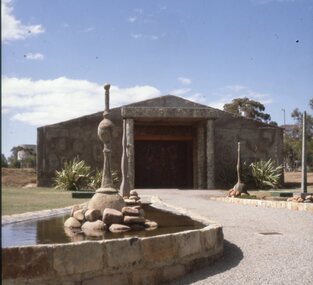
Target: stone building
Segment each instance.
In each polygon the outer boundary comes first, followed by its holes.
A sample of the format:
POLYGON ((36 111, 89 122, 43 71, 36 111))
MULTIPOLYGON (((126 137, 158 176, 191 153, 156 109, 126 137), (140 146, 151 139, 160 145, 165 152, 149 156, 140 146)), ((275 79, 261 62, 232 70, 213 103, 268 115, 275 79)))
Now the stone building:
MULTIPOLYGON (((191 189, 209 189, 229 187, 236 182, 237 141, 241 142, 242 155, 241 160, 249 163, 256 160, 271 158, 279 164, 283 164, 283 129, 269 125, 186 100, 176 96, 168 95, 111 109, 110 118, 116 126, 113 133, 112 158, 112 169, 120 172, 122 148, 123 119, 126 123, 126 130, 128 161, 128 174, 131 188, 168 188, 191 189)), ((56 170, 61 169, 65 161, 78 157, 83 160, 93 168, 101 169, 103 161, 102 146, 97 136, 97 127, 102 118, 102 112, 63 122, 38 128, 37 147, 37 164, 38 186, 50 186, 56 170)))

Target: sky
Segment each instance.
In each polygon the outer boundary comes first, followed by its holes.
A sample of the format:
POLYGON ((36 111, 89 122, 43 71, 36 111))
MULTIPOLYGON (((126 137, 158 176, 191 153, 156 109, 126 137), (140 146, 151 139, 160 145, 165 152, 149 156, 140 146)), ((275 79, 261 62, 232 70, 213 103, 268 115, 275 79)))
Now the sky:
POLYGON ((1 122, 2 134, 1 151, 7 158, 12 147, 22 144, 36 144, 38 127, 98 112, 104 110, 104 83, 111 83, 111 103, 112 107, 169 94, 175 95, 219 109, 236 98, 248 97, 264 104, 266 112, 280 125, 284 124, 284 113, 287 125, 293 123, 290 113, 296 108, 310 112, 308 101, 313 97, 313 0, 305 0, 131 0, 49 0, 1 0, 2 85, 1 90, 2 118, 1 122))

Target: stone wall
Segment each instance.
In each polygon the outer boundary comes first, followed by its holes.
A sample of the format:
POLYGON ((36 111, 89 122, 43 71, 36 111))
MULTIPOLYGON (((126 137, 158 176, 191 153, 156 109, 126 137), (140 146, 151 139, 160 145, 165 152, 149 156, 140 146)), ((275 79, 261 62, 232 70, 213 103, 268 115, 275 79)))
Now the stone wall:
MULTIPOLYGON (((103 146, 97 135, 97 127, 103 117, 101 112, 95 114, 52 125, 45 126, 37 129, 37 182, 38 186, 51 186, 56 170, 62 169, 65 161, 73 160, 76 157, 84 161, 94 169, 102 169, 103 165, 103 146)), ((111 109, 110 117, 115 126, 113 134, 112 153, 112 170, 120 171, 120 165, 122 153, 122 119, 120 113, 120 108, 111 109)))
MULTIPOLYGON (((182 276, 191 271, 211 263, 223 254, 223 235, 222 226, 203 217, 193 217, 191 214, 191 218, 203 223, 205 227, 201 229, 185 231, 177 233, 141 238, 136 237, 121 239, 97 241, 89 241, 65 244, 44 245, 4 248, 2 250, 2 284, 54 284, 82 285, 103 284, 160 284, 182 276)), ((172 210, 177 214, 177 209, 172 210)), ((167 212, 170 209, 166 205, 167 212)))
POLYGON ((240 117, 235 117, 223 111, 215 122, 215 154, 215 175, 216 187, 220 188, 233 186, 237 179, 236 167, 237 159, 237 142, 241 141, 241 162, 248 165, 252 162, 259 160, 267 160, 271 158, 278 164, 283 164, 283 130, 280 128, 268 125, 244 118, 240 117))

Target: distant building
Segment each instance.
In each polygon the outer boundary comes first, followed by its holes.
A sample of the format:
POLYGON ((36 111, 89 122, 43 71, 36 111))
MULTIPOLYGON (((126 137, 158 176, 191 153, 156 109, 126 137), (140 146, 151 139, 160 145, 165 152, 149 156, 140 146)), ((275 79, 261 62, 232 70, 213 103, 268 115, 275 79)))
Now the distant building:
MULTIPOLYGON (((279 165, 283 163, 283 129, 186 100, 176 96, 169 95, 110 109, 110 118, 114 124, 112 149, 112 170, 120 171, 122 148, 123 120, 127 126, 126 132, 128 155, 128 178, 132 188, 162 188, 213 189, 233 186, 236 181, 237 141, 241 141, 242 149, 241 161, 249 163, 261 159, 265 160, 272 159, 279 165)), ((37 128, 37 180, 38 186, 50 186, 56 171, 62 169, 65 161, 72 160, 76 157, 84 161, 94 169, 101 169, 103 164, 103 146, 97 136, 97 127, 103 117, 103 111, 64 122, 37 128)))
POLYGON ((37 146, 32 144, 23 144, 18 146, 19 150, 20 149, 17 153, 17 159, 20 163, 22 168, 34 167, 35 166, 36 158, 37 146))

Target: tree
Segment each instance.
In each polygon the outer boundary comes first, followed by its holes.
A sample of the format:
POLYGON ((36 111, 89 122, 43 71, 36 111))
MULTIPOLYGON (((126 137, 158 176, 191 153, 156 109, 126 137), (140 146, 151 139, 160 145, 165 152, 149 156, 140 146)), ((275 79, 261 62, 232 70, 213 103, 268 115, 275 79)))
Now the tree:
POLYGON ((245 97, 243 98, 239 98, 233 99, 231 103, 226 104, 223 106, 223 110, 234 114, 243 116, 252 119, 262 122, 267 123, 276 124, 275 122, 271 122, 271 116, 263 111, 265 111, 265 106, 261 103, 257 101, 251 100, 249 98, 245 97))
POLYGON ((12 156, 8 157, 8 161, 9 167, 16 168, 20 168, 20 161, 18 159, 18 152, 23 149, 22 147, 18 146, 17 147, 13 147, 10 151, 11 151, 11 155, 12 156))
POLYGON ((1 167, 8 167, 8 162, 4 154, 1 154, 1 167))

